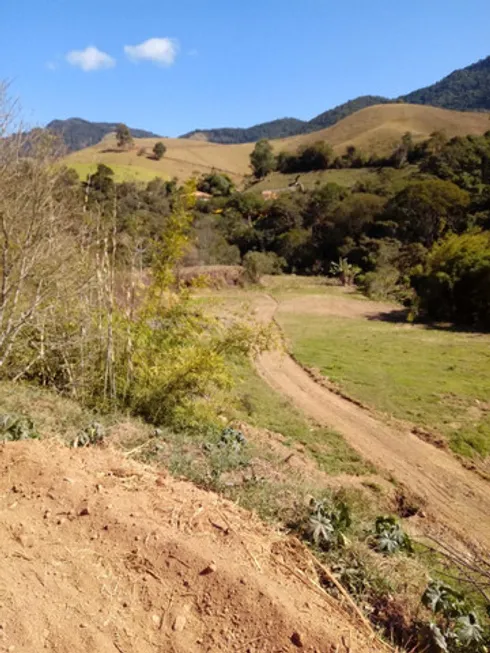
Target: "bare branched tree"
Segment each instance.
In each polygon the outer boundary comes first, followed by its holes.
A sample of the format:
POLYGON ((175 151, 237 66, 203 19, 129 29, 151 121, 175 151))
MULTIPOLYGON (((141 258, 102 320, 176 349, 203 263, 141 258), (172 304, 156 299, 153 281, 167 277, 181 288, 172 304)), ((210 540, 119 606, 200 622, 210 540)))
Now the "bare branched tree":
MULTIPOLYGON (((61 293, 67 298, 77 292, 86 280, 80 269, 80 239, 83 229, 83 222, 65 182, 66 170, 59 164, 60 144, 54 137, 42 130, 34 130, 26 134, 16 122, 15 104, 8 101, 5 85, 0 91, 0 369, 5 366, 16 340, 26 330, 43 324, 61 293)), ((41 350, 36 352, 37 357, 44 355, 41 350)), ((27 355, 26 364, 32 363, 27 355)))

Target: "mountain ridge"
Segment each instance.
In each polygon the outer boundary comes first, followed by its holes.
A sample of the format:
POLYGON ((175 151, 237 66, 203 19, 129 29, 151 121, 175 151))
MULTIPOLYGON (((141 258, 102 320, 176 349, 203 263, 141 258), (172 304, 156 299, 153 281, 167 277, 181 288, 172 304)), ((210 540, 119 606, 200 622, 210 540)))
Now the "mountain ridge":
MULTIPOLYGON (((58 135, 62 136, 65 144, 69 151, 76 151, 96 144, 109 134, 115 131, 119 123, 103 122, 92 122, 76 117, 63 120, 56 119, 47 124, 46 129, 58 135)), ((129 128, 132 136, 135 138, 159 138, 159 135, 146 130, 134 128, 129 128)))
MULTIPOLYGON (((426 105, 461 111, 490 111, 490 56, 466 67, 454 71, 437 82, 395 99, 371 95, 359 96, 324 112, 307 121, 291 117, 287 117, 257 124, 247 128, 196 129, 179 137, 184 140, 201 140, 221 144, 238 144, 253 143, 262 138, 271 139, 281 139, 315 132, 329 127, 360 110, 376 105, 403 102, 411 104, 426 105)), ((97 144, 108 134, 116 130, 117 123, 92 122, 77 118, 71 118, 67 120, 54 120, 48 124, 46 128, 62 135, 68 150, 72 152, 97 144)), ((129 128, 134 138, 161 138, 156 134, 146 130, 129 128)))
MULTIPOLYGON (((458 69, 433 84, 394 99, 378 96, 360 96, 324 112, 309 121, 299 121, 298 132, 291 131, 287 135, 292 136, 310 133, 331 126, 340 120, 364 108, 380 104, 403 102, 411 104, 420 104, 461 111, 479 111, 490 110, 490 55, 464 68, 458 69)), ((274 125, 273 133, 281 127, 276 120, 255 125, 249 128, 223 128, 193 131, 183 135, 179 138, 194 138, 197 133, 200 139, 216 143, 237 143, 254 142, 248 137, 252 133, 262 133, 261 138, 278 138, 269 134, 269 126, 274 125), (229 140, 231 132, 235 132, 235 140, 220 141, 221 132, 226 132, 229 140)), ((294 120, 288 117, 288 121, 294 120)))

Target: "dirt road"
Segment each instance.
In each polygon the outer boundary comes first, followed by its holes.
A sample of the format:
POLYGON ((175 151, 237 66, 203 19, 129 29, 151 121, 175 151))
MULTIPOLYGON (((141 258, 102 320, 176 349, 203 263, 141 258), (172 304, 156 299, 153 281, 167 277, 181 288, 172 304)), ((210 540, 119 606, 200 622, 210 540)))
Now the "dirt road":
MULTIPOLYGON (((339 432, 354 449, 380 469, 385 470, 412 492, 424 500, 426 514, 441 527, 451 531, 466 542, 478 544, 490 551, 490 484, 465 468, 449 453, 421 440, 407 429, 396 430, 369 412, 315 382, 311 376, 288 355, 278 352, 265 352, 255 362, 260 375, 275 389, 290 399, 300 409, 317 422, 330 427, 339 432)), ((277 302, 269 296, 262 296, 256 305, 256 315, 261 321, 271 321, 278 306, 277 302)), ((353 304, 357 313, 362 303, 355 300, 346 300, 353 304)), ((288 310, 292 310, 294 300, 288 299, 288 310)), ((345 312, 345 298, 338 306, 345 312)), ((331 306, 326 310, 333 314, 336 308, 331 306)), ((301 309, 301 298, 297 308, 301 309)))

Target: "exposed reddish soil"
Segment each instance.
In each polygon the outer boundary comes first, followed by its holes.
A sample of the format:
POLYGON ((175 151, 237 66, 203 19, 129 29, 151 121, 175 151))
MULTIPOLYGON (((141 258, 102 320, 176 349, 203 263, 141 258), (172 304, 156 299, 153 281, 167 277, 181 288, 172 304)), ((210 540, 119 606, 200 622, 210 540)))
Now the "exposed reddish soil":
POLYGON ((228 501, 185 482, 174 480, 129 460, 109 449, 70 450, 55 442, 4 443, 0 448, 0 545, 3 561, 0 567, 0 651, 35 653, 45 650, 60 653, 155 653, 230 652, 269 653, 301 650, 322 653, 374 653, 383 649, 356 617, 316 586, 311 561, 300 543, 277 532, 228 501))

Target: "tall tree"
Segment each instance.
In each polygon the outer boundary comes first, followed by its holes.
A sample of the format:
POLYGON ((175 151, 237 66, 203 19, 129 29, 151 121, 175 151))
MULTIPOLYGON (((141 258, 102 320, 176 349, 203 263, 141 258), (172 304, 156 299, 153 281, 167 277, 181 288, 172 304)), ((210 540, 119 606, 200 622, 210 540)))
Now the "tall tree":
POLYGON ((117 144, 119 148, 123 149, 131 147, 133 143, 133 139, 130 131, 126 124, 120 123, 117 127, 116 134, 117 144))
POLYGON ((275 158, 272 147, 267 139, 263 139, 257 142, 250 156, 250 161, 254 176, 258 179, 261 179, 274 170, 275 166, 275 158))

